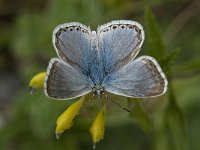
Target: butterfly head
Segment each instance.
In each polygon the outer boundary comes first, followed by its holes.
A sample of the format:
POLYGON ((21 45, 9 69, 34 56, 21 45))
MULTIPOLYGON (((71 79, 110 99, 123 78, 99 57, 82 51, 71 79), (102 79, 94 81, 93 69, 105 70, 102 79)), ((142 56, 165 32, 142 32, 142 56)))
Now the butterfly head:
POLYGON ((103 86, 99 85, 95 85, 92 90, 93 91, 95 95, 99 96, 102 95, 102 94, 104 90, 103 86))

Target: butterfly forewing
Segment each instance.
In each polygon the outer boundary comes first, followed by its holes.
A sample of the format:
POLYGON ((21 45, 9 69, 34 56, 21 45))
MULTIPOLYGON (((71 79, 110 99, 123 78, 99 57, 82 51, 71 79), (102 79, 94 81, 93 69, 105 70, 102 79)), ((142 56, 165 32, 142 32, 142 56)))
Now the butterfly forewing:
POLYGON ((105 70, 106 72, 110 72, 111 70, 116 69, 127 64, 128 63, 137 55, 144 40, 144 32, 142 26, 138 23, 133 21, 123 20, 119 20, 117 21, 113 21, 104 25, 100 26, 97 30, 97 32, 99 39, 99 48, 101 52, 105 70))
POLYGON ((53 36, 52 38, 54 46, 59 57, 63 60, 68 63, 81 72, 85 74, 87 74, 89 69, 90 61, 90 57, 91 41, 90 36, 91 32, 90 28, 89 28, 86 26, 76 22, 71 22, 73 23, 68 23, 62 24, 58 26, 54 29, 53 36))

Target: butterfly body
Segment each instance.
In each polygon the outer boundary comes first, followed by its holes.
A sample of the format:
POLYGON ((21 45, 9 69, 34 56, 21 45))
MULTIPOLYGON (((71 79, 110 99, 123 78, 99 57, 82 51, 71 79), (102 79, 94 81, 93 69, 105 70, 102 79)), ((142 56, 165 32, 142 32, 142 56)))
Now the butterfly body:
POLYGON ((88 74, 91 79, 95 85, 100 85, 102 82, 105 75, 105 71, 104 70, 102 57, 99 49, 98 41, 98 37, 95 31, 92 31, 91 34, 91 43, 90 58, 89 62, 90 62, 89 74, 88 74))
POLYGON ((86 94, 92 91, 99 97, 105 91, 115 94, 130 97, 153 97, 161 95, 167 90, 167 81, 165 76, 156 60, 149 56, 142 56, 136 59, 135 58, 139 51, 144 40, 144 31, 141 25, 135 21, 123 20, 117 20, 98 27, 97 31, 91 31, 89 27, 75 22, 62 24, 56 27, 53 33, 53 44, 59 58, 52 58, 47 69, 47 75, 45 81, 45 92, 47 96, 56 99, 72 99, 86 94))

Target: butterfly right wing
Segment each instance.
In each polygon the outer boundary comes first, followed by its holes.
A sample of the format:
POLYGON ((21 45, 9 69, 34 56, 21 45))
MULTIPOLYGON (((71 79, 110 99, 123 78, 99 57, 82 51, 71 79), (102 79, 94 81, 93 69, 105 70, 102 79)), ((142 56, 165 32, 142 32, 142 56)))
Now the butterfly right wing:
POLYGON ((104 80, 102 85, 105 89, 107 91, 114 94, 129 97, 137 98, 154 97, 164 94, 166 92, 168 83, 166 78, 159 65, 155 59, 149 56, 141 56, 126 65, 106 76, 104 80))
POLYGON ((93 84, 88 77, 79 72, 70 65, 65 62, 64 61, 57 58, 52 58, 47 69, 47 74, 45 80, 44 87, 45 85, 45 94, 49 97, 56 99, 71 99, 82 96, 90 92, 93 89, 90 87, 94 86, 91 84, 93 84))

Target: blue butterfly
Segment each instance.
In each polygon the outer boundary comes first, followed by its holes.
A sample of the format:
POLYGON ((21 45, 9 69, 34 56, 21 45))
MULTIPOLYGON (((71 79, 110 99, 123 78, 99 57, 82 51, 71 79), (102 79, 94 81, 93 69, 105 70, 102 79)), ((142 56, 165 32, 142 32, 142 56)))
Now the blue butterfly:
POLYGON ((82 24, 76 22, 61 24, 54 29, 52 38, 54 47, 59 58, 52 58, 49 63, 45 80, 45 94, 49 97, 56 99, 73 99, 84 95, 90 92, 92 92, 99 97, 106 91, 118 95, 135 98, 145 98, 159 96, 166 92, 168 83, 166 77, 155 59, 149 56, 142 56, 136 59, 135 58, 140 50, 144 40, 144 31, 142 26, 138 22, 127 20, 116 20, 118 21, 113 21, 98 27, 97 31, 91 31, 90 28, 82 24))

